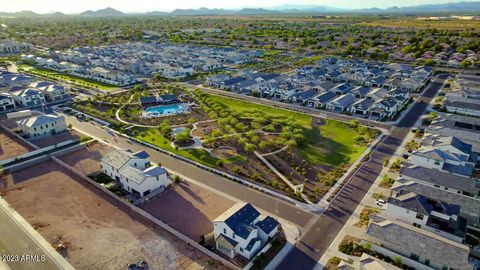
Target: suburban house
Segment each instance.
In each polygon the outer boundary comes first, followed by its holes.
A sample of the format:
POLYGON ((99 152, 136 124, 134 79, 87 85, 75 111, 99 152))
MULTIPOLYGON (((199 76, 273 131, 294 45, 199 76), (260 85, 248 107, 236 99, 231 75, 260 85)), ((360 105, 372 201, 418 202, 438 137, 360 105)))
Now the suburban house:
POLYGON ((324 108, 327 104, 329 102, 335 98, 336 96, 335 92, 329 91, 328 91, 312 98, 308 101, 309 104, 313 104, 314 107, 319 108, 324 108))
POLYGON ((480 180, 473 178, 469 178, 446 172, 440 170, 432 169, 408 163, 403 163, 400 169, 400 177, 426 185, 437 188, 447 190, 451 192, 455 192, 469 196, 476 197, 480 197, 480 180))
POLYGON ((433 120, 429 127, 428 127, 424 136, 424 142, 426 137, 445 136, 454 136, 467 143, 472 145, 472 151, 476 153, 480 153, 480 118, 466 116, 453 114, 447 114, 441 113, 439 118, 433 120))
POLYGON ((480 100, 463 97, 460 97, 451 95, 447 95, 443 102, 443 105, 447 112, 465 115, 469 116, 480 117, 480 100))
POLYGON ((401 270, 401 268, 395 266, 379 259, 372 256, 366 253, 363 253, 359 260, 360 261, 355 261, 351 266, 346 263, 343 259, 337 267, 340 270, 350 270, 354 269, 363 270, 401 270))
POLYGON ((39 106, 43 104, 45 104, 45 96, 43 92, 37 89, 33 88, 27 88, 25 89, 12 92, 11 93, 12 95, 14 100, 19 104, 26 107, 35 106, 39 106))
POLYGON ((47 99, 48 100, 52 102, 54 101, 58 101, 69 98, 70 97, 66 90, 64 86, 56 84, 51 82, 45 81, 39 81, 41 82, 36 82, 31 84, 30 86, 36 89, 42 90, 47 99))
POLYGON ((452 204, 411 192, 410 193, 402 194, 394 197, 390 197, 387 202, 385 214, 391 218, 437 234, 456 242, 463 243, 465 239, 467 224, 465 219, 460 214, 460 205, 452 204))
POLYGON ((338 112, 342 112, 347 110, 355 101, 355 96, 352 94, 348 93, 340 96, 331 101, 326 104, 326 109, 329 110, 338 112))
POLYGON ((214 230, 214 236, 217 250, 232 258, 238 254, 250 260, 254 257, 256 253, 262 249, 277 233, 279 224, 276 220, 269 216, 261 216, 259 212, 249 203, 237 203, 217 218, 213 220, 214 230))
POLYGON ((467 222, 467 226, 472 227, 480 228, 480 199, 475 198, 446 190, 433 187, 416 182, 401 178, 396 180, 392 188, 392 197, 398 197, 412 192, 433 199, 460 206, 460 213, 459 215, 465 218, 467 222))
POLYGON ((67 130, 67 127, 64 116, 59 116, 47 114, 48 115, 41 115, 35 116, 18 121, 17 123, 22 132, 22 134, 30 138, 33 138, 49 136, 57 134, 67 130))
POLYGON ((357 100, 354 104, 352 104, 350 108, 350 112, 354 114, 359 114, 365 116, 366 116, 370 115, 371 111, 370 111, 372 107, 375 102, 374 100, 366 98, 365 98, 357 100))
POLYGON ((125 190, 139 197, 145 196, 157 190, 164 190, 171 182, 165 169, 159 166, 151 164, 149 155, 144 151, 134 152, 114 149, 102 158, 101 162, 101 166, 104 173, 113 179, 119 182, 121 187, 125 190))
POLYGON ((11 110, 15 108, 15 101, 11 94, 7 93, 0 93, 0 112, 3 112, 11 110))
POLYGON ((368 227, 366 240, 371 244, 371 249, 391 258, 399 257, 403 264, 421 270, 429 270, 433 269, 438 270, 446 269, 465 270, 473 270, 473 266, 468 261, 470 251, 469 247, 436 234, 399 221, 390 220, 385 217, 373 215, 368 227))
POLYGON ((429 144, 424 143, 420 148, 412 153, 411 162, 414 164, 428 168, 440 170, 462 176, 467 177, 471 177, 478 160, 478 155, 472 151, 472 145, 463 142, 457 138, 452 136, 450 137, 438 137, 434 140, 429 142, 429 144))

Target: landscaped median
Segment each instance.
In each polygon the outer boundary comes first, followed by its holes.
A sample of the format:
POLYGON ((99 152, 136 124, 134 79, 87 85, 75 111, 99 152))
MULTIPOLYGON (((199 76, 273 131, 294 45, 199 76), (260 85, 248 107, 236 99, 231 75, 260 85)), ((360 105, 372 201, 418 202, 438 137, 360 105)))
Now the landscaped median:
POLYGON ((44 78, 57 81, 61 81, 72 84, 76 86, 88 88, 92 88, 105 91, 114 90, 120 87, 116 86, 96 81, 83 78, 66 73, 63 73, 33 66, 33 65, 24 64, 20 64, 18 67, 19 72, 23 72, 44 78))

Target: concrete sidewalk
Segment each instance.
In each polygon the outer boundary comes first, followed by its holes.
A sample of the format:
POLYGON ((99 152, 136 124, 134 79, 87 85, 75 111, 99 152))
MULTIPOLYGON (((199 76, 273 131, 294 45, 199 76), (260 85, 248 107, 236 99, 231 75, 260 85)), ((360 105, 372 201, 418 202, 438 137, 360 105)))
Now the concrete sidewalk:
MULTIPOLYGON (((36 230, 7 203, 4 199, 0 198, 0 255, 6 255, 12 261, 4 261, 8 268, 15 269, 50 270, 60 269, 65 270, 75 269, 58 253, 52 247, 36 230)), ((0 262, 0 269, 4 269, 2 264, 0 262)))

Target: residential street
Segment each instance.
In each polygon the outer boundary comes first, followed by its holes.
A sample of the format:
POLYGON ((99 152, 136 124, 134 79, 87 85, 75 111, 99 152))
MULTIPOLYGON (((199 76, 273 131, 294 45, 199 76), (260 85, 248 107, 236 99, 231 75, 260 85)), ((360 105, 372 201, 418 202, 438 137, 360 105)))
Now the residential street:
POLYGON ((36 269, 40 270, 69 269, 73 269, 62 257, 51 248, 46 251, 40 242, 43 241, 45 245, 49 245, 28 223, 22 224, 23 222, 16 217, 9 211, 6 202, 2 201, 0 207, 0 269, 36 269), (25 255, 33 256, 28 259, 25 255), (27 228, 31 229, 33 233, 28 231, 27 228))
POLYGON ((190 164, 154 150, 134 142, 132 142, 122 137, 116 136, 114 138, 102 128, 86 122, 79 121, 74 117, 66 115, 67 123, 71 123, 75 128, 94 137, 98 138, 118 147, 125 149, 132 149, 133 151, 146 150, 151 156, 152 161, 158 163, 172 171, 177 171, 187 177, 237 198, 240 200, 249 202, 260 208, 295 224, 300 228, 306 225, 313 216, 313 214, 305 211, 288 202, 268 196, 263 193, 238 183, 226 179, 213 173, 204 170, 190 164))
POLYGON ((302 236, 296 247, 286 258, 280 265, 278 269, 313 269, 324 252, 326 251, 350 216, 354 211, 382 170, 384 158, 392 156, 400 145, 418 119, 423 113, 431 100, 441 88, 448 75, 441 75, 431 83, 417 102, 399 123, 371 155, 371 159, 362 165, 359 169, 350 179, 344 188, 332 202, 327 210, 320 216, 315 218, 315 220, 302 236))
MULTIPOLYGON (((124 149, 145 150, 151 155, 152 160, 173 171, 177 171, 189 178, 242 200, 247 201, 264 210, 293 223, 299 227, 302 236, 296 246, 279 266, 279 269, 313 269, 322 255, 330 245, 356 208, 382 170, 384 158, 392 156, 407 135, 411 128, 427 108, 429 102, 442 86, 444 81, 448 75, 441 75, 427 87, 422 95, 398 125, 391 130, 391 134, 384 139, 371 155, 370 160, 364 163, 348 181, 344 188, 332 202, 327 210, 321 215, 316 215, 302 210, 289 203, 274 198, 240 184, 236 183, 187 163, 118 136, 113 137, 100 126, 95 126, 87 122, 81 122, 71 116, 67 116, 67 122, 72 124, 77 129, 97 138, 124 149)), ((241 96, 258 103, 298 110, 311 114, 323 116, 324 112, 290 104, 275 102, 251 97, 241 96)), ((388 129, 389 125, 362 120, 362 123, 388 129)), ((336 119, 349 120, 347 116, 337 115, 336 119)))

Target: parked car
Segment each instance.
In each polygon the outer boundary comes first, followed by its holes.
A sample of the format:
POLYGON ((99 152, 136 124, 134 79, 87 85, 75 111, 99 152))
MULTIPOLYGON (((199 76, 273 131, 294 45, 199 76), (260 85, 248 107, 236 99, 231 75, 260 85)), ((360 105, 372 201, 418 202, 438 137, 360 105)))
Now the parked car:
POLYGON ((378 199, 377 198, 376 203, 378 206, 382 206, 387 203, 386 202, 386 201, 382 199, 378 199))

